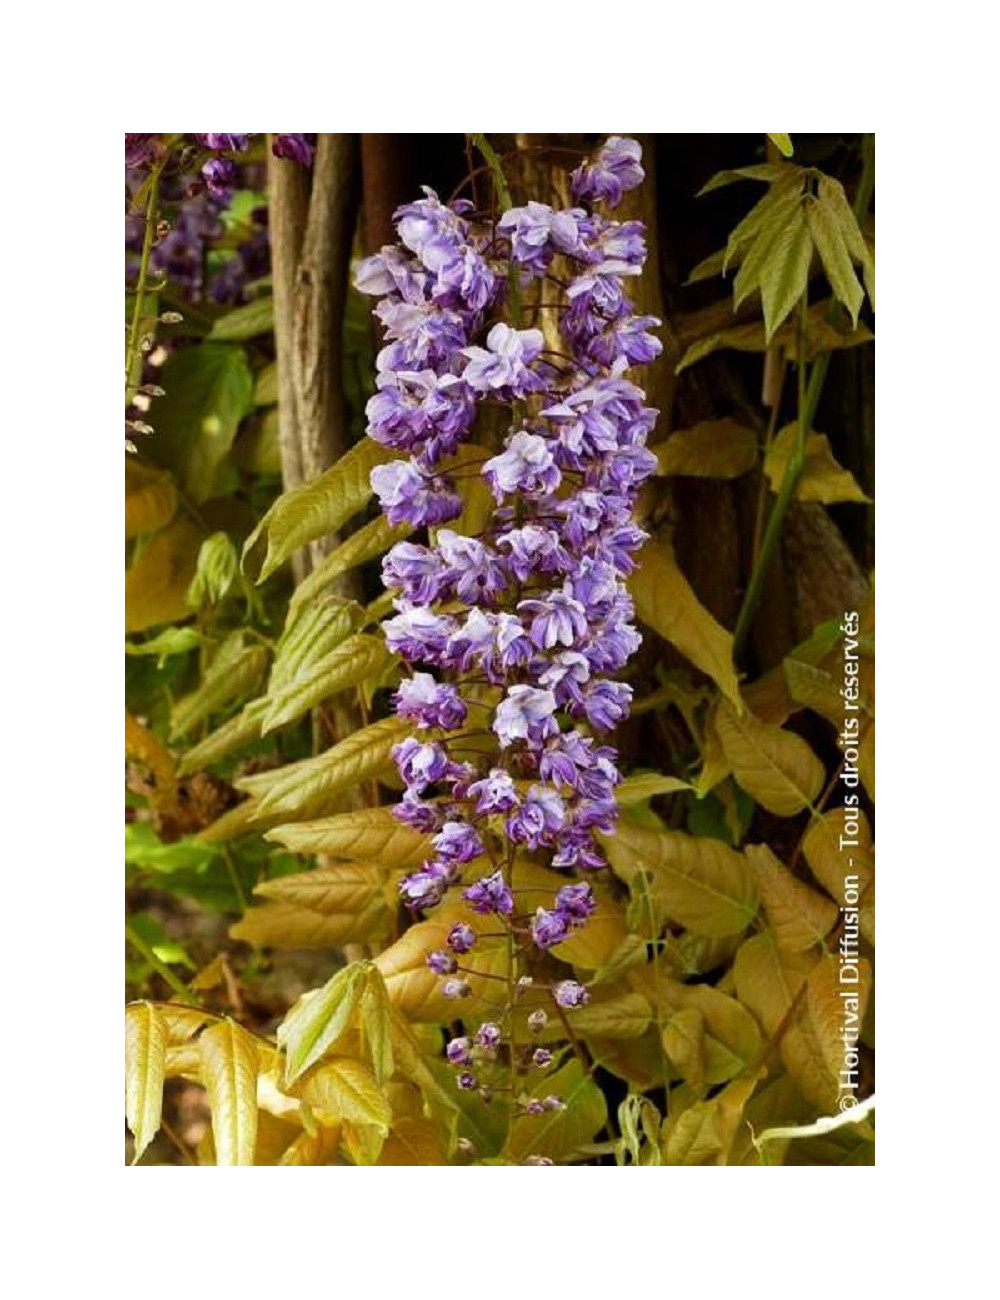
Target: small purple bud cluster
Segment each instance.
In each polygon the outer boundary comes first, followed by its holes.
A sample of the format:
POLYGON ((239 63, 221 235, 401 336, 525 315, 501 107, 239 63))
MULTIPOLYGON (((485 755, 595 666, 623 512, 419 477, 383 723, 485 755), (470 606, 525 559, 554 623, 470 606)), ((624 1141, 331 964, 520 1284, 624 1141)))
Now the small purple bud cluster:
MULTIPOLYGON (((463 891, 475 912, 511 918, 515 899, 492 847, 548 850, 554 868, 596 868, 605 864, 594 835, 615 828, 616 751, 584 733, 610 731, 628 714, 632 689, 614 679, 641 642, 623 579, 634 567, 633 554, 646 538, 632 518, 636 493, 656 464, 645 443, 657 415, 625 373, 629 365, 653 360, 661 346, 647 330, 658 321, 635 315, 622 283, 641 272, 646 253, 641 222, 617 222, 585 206, 558 211, 538 202, 505 212, 495 226, 475 222, 468 201, 445 204, 429 191, 394 214, 400 242, 361 262, 356 275, 358 289, 374 296, 387 341, 377 359, 377 391, 368 404, 368 434, 382 445, 407 455, 372 470, 371 483, 391 523, 434 530, 426 542, 401 541, 384 558, 383 581, 399 593, 384 628, 388 646, 417 669, 396 694, 396 711, 417 729, 393 754, 407 787, 396 815, 433 836, 435 855, 400 885, 403 901, 414 910, 434 906, 460 878, 463 865, 488 855, 494 868, 463 891), (469 439, 483 403, 509 407, 513 419, 500 453, 474 461, 497 503, 484 531, 470 537, 444 526, 462 513, 455 466, 447 463, 469 439), (548 353, 541 330, 498 319, 511 270, 526 284, 549 273, 556 258, 569 283, 560 317, 561 352, 548 353), (500 754, 485 768, 454 756, 452 743, 468 720, 468 685, 497 688, 491 726, 500 754)), ((614 204, 643 177, 638 144, 614 137, 571 178, 576 199, 614 204)), ((543 950, 563 941, 595 908, 589 885, 575 883, 560 890, 553 909, 539 908, 531 924, 532 939, 543 950)))

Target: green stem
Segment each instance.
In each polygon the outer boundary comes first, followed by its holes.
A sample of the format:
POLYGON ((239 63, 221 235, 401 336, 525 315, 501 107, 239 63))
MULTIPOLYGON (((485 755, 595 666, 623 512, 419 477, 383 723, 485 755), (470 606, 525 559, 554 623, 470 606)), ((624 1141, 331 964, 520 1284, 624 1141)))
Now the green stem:
POLYGON ((126 350, 126 404, 131 401, 138 387, 137 383, 133 383, 133 373, 136 363, 145 297, 145 291, 157 217, 158 190, 162 164, 151 173, 149 188, 146 198, 146 209, 143 244, 135 293, 135 299, 126 350))
POLYGON ((200 1006, 200 1001, 169 968, 165 963, 161 961, 130 924, 126 920, 125 931, 127 940, 150 966, 155 970, 181 1000, 190 1005, 200 1006))
MULTIPOLYGON (((783 522, 803 468, 805 441, 815 416, 830 362, 830 353, 823 353, 817 357, 810 370, 807 384, 805 378, 805 314, 807 303, 805 294, 800 303, 800 333, 798 351, 799 389, 796 444, 789 462, 775 502, 768 519, 760 550, 739 613, 734 634, 734 660, 739 664, 759 604, 767 574, 777 553, 783 522)), ((865 135, 862 142, 863 168, 853 206, 855 217, 860 221, 867 214, 874 188, 874 136, 865 135)))
POLYGON ((234 890, 241 912, 245 914, 248 905, 229 846, 225 844, 219 844, 230 880, 234 890))
MULTIPOLYGON (((513 207, 513 201, 500 159, 484 134, 470 133, 472 143, 482 155, 491 173, 501 209, 508 210, 513 207)), ((512 261, 508 273, 508 297, 510 305, 511 320, 516 328, 520 328, 523 320, 518 273, 512 261)))

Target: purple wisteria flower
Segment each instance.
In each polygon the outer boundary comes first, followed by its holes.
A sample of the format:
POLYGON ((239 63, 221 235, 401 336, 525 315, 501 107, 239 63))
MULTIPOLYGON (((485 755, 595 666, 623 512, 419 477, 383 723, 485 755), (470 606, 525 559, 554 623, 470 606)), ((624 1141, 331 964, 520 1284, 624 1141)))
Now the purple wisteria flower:
MULTIPOLYGON (((431 190, 394 214, 399 242, 358 263, 355 284, 378 300, 374 311, 384 330, 374 394, 367 405, 368 435, 397 457, 371 470, 371 484, 391 525, 427 531, 394 546, 383 561, 383 579, 393 593, 395 612, 383 623, 387 645, 413 669, 394 694, 396 712, 416 730, 393 750, 406 790, 394 811, 401 821, 429 836, 428 859, 400 883, 401 901, 417 912, 460 897, 472 912, 491 918, 482 934, 549 951, 587 924, 597 905, 590 883, 577 877, 605 865, 596 837, 616 826, 617 754, 593 735, 614 729, 629 715, 631 688, 614 679, 641 643, 625 582, 646 535, 633 520, 638 491, 657 466, 645 443, 657 417, 627 371, 658 356, 657 319, 636 313, 624 285, 642 269, 647 250, 641 222, 615 220, 607 212, 644 178, 636 141, 612 137, 571 176, 575 207, 560 209, 534 201, 503 213, 495 224, 479 220, 467 201, 444 202, 431 190), (518 854, 539 854, 568 880, 548 899, 526 905, 515 892, 518 854), (479 476, 495 500, 491 517, 463 529, 461 482, 479 476), (542 302, 556 313, 558 340, 535 327, 531 309, 542 302), (507 407, 502 423, 473 443, 480 411, 507 407), (506 297, 512 284, 526 299, 506 297)), ((469 1038, 453 1038, 446 1051, 462 1086, 490 1092, 490 1072, 509 1025, 508 1008, 469 1038)), ((456 959, 476 945, 476 931, 459 921, 428 960, 450 998, 470 996, 456 959)), ((589 1000, 585 987, 569 978, 551 988, 556 1005, 569 1010, 589 1000)), ((515 1093, 512 1102, 535 1114, 560 1105, 558 1098, 522 1099, 515 1093)), ((531 1059, 538 1068, 550 1066, 552 1052, 539 1047, 531 1059)), ((540 1034, 547 1016, 536 1008, 527 1023, 540 1034)), ((533 982, 522 973, 511 996, 533 982)))
POLYGON ((610 137, 589 162, 585 163, 572 174, 571 181, 573 196, 579 200, 606 200, 611 207, 617 206, 624 192, 641 184, 645 174, 641 164, 641 148, 637 141, 620 137, 610 137))

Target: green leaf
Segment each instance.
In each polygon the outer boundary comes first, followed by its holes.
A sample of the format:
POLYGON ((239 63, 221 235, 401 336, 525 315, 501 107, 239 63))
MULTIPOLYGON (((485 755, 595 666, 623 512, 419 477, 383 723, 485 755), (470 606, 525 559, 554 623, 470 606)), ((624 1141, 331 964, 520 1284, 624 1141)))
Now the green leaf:
POLYGON ((278 400, 278 387, 277 362, 272 362, 259 371, 256 377, 253 397, 254 405, 259 406, 266 406, 275 404, 278 400))
POLYGON ((768 139, 772 141, 784 158, 788 158, 792 156, 793 152, 793 148, 790 135, 786 134, 776 134, 768 133, 768 139))
POLYGON ((805 215, 811 238, 823 265, 824 271, 835 296, 849 311, 853 326, 857 326, 859 313, 864 299, 864 291, 854 269, 849 251, 835 211, 821 200, 807 203, 805 215))
POLYGON ((698 198, 722 187, 743 179, 757 180, 771 183, 779 180, 788 174, 787 164, 777 163, 766 163, 735 169, 729 169, 718 172, 698 193, 698 198))
POLYGON ((159 1129, 161 1120, 167 1036, 166 1025, 155 1007, 146 1001, 126 1006, 125 1052, 126 1056, 126 1119, 136 1141, 132 1164, 136 1164, 159 1129))
POLYGON ((268 651, 260 645, 246 645, 243 632, 237 631, 230 634, 222 644, 197 689, 177 702, 171 712, 171 739, 182 735, 235 699, 255 692, 262 683, 268 660, 268 651))
POLYGON ((252 1036, 231 1020, 227 1019, 207 1028, 198 1040, 202 1077, 211 1111, 216 1163, 220 1166, 245 1166, 254 1164, 258 1117, 257 1100, 258 1051, 252 1036))
POLYGON ((263 720, 262 733, 266 734, 295 720, 329 697, 384 671, 394 658, 387 649, 383 638, 365 633, 357 633, 303 670, 297 679, 275 690, 269 688, 267 710, 263 720))
MULTIPOLYGON (((790 321, 780 328, 770 341, 766 340, 763 322, 757 321, 720 330, 694 342, 682 356, 676 367, 677 374, 719 349, 729 348, 740 351, 763 352, 771 346, 781 346, 791 360, 796 360, 799 353, 797 321, 790 321)), ((857 347, 871 340, 875 336, 862 324, 852 331, 843 334, 825 318, 832 298, 812 305, 808 310, 805 337, 805 358, 808 362, 821 352, 857 347)))
POLYGON ((204 871, 215 858, 217 850, 191 839, 182 838, 171 844, 162 844, 150 822, 133 822, 125 825, 125 862, 141 869, 167 874, 177 871, 204 871))
POLYGON ((640 555, 639 567, 630 577, 628 583, 639 617, 683 653, 696 666, 713 679, 723 692, 740 707, 739 688, 732 657, 733 636, 715 620, 699 601, 677 564, 672 548, 665 542, 653 541, 646 544, 640 555))
POLYGON ((744 856, 716 840, 696 837, 681 832, 649 830, 622 820, 615 833, 601 837, 610 865, 619 877, 630 884, 640 871, 646 872, 649 891, 664 914, 688 929, 710 937, 719 937, 740 932, 753 920, 757 910, 757 887, 744 856))
POLYGON ((603 1092, 585 1072, 579 1062, 574 1058, 544 1080, 539 1095, 558 1095, 566 1104, 565 1109, 536 1116, 525 1116, 515 1120, 510 1141, 503 1153, 516 1161, 522 1161, 531 1155, 547 1156, 557 1162, 594 1138, 607 1121, 607 1105, 603 1092))
POLYGON ((404 870, 416 867, 433 853, 429 837, 400 822, 388 806, 356 810, 323 819, 280 825, 265 833, 265 838, 278 843, 298 855, 323 854, 365 862, 378 862, 388 870, 404 870))
POLYGON ((757 461, 758 447, 757 436, 753 430, 727 417, 719 420, 705 421, 689 428, 672 432, 667 440, 654 448, 658 461, 658 474, 666 476, 671 475, 730 479, 738 477, 750 471, 757 461))
POLYGON ((198 505, 212 496, 216 472, 232 446, 240 421, 251 410, 253 379, 242 347, 212 342, 174 351, 162 368, 161 384, 167 392, 156 403, 156 436, 143 444, 151 459, 173 471, 187 495, 198 505))
POLYGON ((732 231, 727 242, 722 269, 724 275, 730 264, 739 264, 749 258, 751 249, 757 248, 754 256, 759 266, 764 251, 793 217, 801 202, 802 176, 796 169, 788 169, 786 175, 772 185, 766 194, 732 231))
POLYGON ((168 658, 188 652, 202 643, 202 637, 195 629, 188 627, 170 627, 141 643, 125 641, 125 654, 133 656, 157 656, 159 668, 168 658))
POLYGON ((720 249, 698 263, 692 270, 685 281, 685 286, 720 276, 726 263, 726 249, 720 249))
POLYGON ((366 963, 353 963, 341 970, 321 989, 306 995, 291 1009, 277 1029, 277 1041, 286 1051, 285 1078, 287 1083, 292 1083, 341 1040, 362 997, 366 978, 366 963))
POLYGON ((289 610, 286 623, 277 647, 268 685, 268 692, 277 694, 291 686, 318 661, 327 655, 359 627, 362 616, 360 608, 355 602, 336 598, 326 598, 310 602, 305 608, 289 610))
POLYGON ((831 177, 823 176, 818 182, 817 197, 820 204, 831 212, 839 228, 851 258, 862 265, 865 287, 874 308, 874 260, 872 251, 866 240, 853 210, 840 183, 831 177))
POLYGON ((598 990, 589 1003, 573 1011, 571 1023, 577 1036, 585 1038, 593 1035, 607 1039, 638 1038, 649 1028, 653 1015, 653 1009, 646 997, 639 993, 598 990))
POLYGON ((272 333, 274 328, 274 304, 272 296, 265 296, 234 308, 216 320, 213 324, 208 337, 214 341, 241 342, 265 334, 272 333))
POLYGON ((255 560, 262 545, 267 545, 257 582, 262 582, 284 562, 303 546, 337 529, 367 504, 372 495, 369 477, 373 467, 393 459, 393 454, 368 437, 341 456, 337 464, 318 478, 283 494, 275 501, 246 542, 243 554, 245 566, 255 560))
POLYGON ((736 779, 746 792, 771 813, 785 817, 793 816, 814 802, 823 786, 825 774, 824 767, 805 741, 793 733, 760 721, 746 710, 739 716, 726 700, 721 700, 716 717, 716 729, 726 758, 736 779))
POLYGON ((392 748, 411 732, 410 724, 396 718, 388 718, 360 730, 317 757, 303 760, 279 769, 246 776, 237 781, 237 787, 258 798, 254 816, 293 820, 307 820, 324 813, 332 795, 379 773, 389 762, 392 748))
MULTIPOLYGON (((804 465, 795 489, 796 499, 807 501, 819 501, 826 504, 848 501, 866 503, 872 500, 863 491, 849 471, 836 461, 826 435, 813 432, 806 437, 804 465)), ((773 440, 764 461, 764 469, 773 490, 778 491, 784 478, 797 438, 797 427, 793 424, 784 427, 773 440)))
POLYGON ((366 524, 328 555, 320 563, 297 588, 290 606, 294 610, 311 601, 339 576, 370 560, 384 555, 395 543, 404 540, 412 534, 413 528, 405 525, 392 527, 382 515, 366 524))
POLYGON ((809 229, 803 212, 799 210, 771 249, 760 273, 759 285, 765 323, 766 340, 770 341, 778 328, 806 293, 813 247, 809 229))

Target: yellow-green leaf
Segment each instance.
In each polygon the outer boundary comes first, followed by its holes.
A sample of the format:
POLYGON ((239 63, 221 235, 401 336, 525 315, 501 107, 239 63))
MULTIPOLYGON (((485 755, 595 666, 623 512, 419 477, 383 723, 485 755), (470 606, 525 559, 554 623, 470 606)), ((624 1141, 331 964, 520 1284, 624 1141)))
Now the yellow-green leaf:
POLYGON ((744 852, 756 874, 762 903, 777 945, 790 951, 801 951, 821 943, 838 918, 838 909, 835 903, 795 877, 766 845, 749 845, 744 852))
POLYGON ((392 748, 411 730, 410 723, 394 717, 377 722, 354 733, 317 757, 299 761, 275 770, 244 777, 237 782, 237 787, 257 797, 255 816, 289 820, 314 818, 325 811, 333 795, 379 773, 389 762, 392 748))
POLYGON ((392 660, 383 638, 365 633, 357 633, 308 666, 296 679, 278 689, 269 689, 267 710, 263 719, 262 732, 266 734, 295 720, 332 695, 360 683, 370 676, 382 672, 392 660))
POLYGON ((864 290, 855 272, 849 252, 834 209, 820 199, 806 203, 806 219, 814 246, 822 262, 824 271, 836 298, 846 307, 855 327, 864 298, 864 290))
POLYGON ((589 1003, 573 1011, 571 1018, 572 1027, 577 1036, 585 1038, 593 1035, 608 1039, 631 1038, 640 1037, 649 1027, 653 1014, 653 1009, 646 997, 636 992, 598 990, 589 1003))
POLYGON ((759 284, 765 324, 765 337, 770 341, 778 328, 804 295, 807 288, 809 267, 812 254, 812 242, 804 214, 800 208, 774 246, 761 270, 759 284))
POLYGON ((772 141, 783 157, 788 158, 792 156, 793 152, 793 148, 790 135, 784 134, 768 133, 768 138, 772 141))
POLYGON ((346 1032, 363 993, 365 978, 365 964, 356 962, 342 969, 322 988, 304 996, 287 1014, 277 1030, 278 1041, 286 1050, 285 1078, 291 1084, 340 1041, 346 1032))
POLYGON ((339 576, 372 559, 382 556, 395 544, 409 537, 413 531, 412 526, 400 525, 393 527, 384 516, 380 515, 350 536, 320 562, 310 575, 298 586, 292 599, 290 608, 295 611, 310 602, 339 576))
POLYGON ((126 1006, 125 1049, 126 1075, 126 1119, 134 1137, 133 1165, 138 1161, 160 1128, 167 1039, 167 1028, 156 1007, 146 1001, 126 1006))
POLYGON ((222 644, 196 690, 178 701, 171 710, 171 738, 174 739, 190 731, 197 725, 235 699, 255 692, 262 683, 268 662, 268 651, 262 645, 246 644, 243 631, 234 631, 222 644))
POLYGON ((693 788, 689 783, 676 777, 644 772, 626 778, 615 790, 615 798, 620 807, 628 807, 645 802, 658 795, 685 792, 693 788))
POLYGON ((564 1110, 546 1112, 538 1116, 525 1116, 515 1120, 511 1137, 504 1154, 519 1162, 531 1155, 547 1156, 557 1162, 594 1138, 607 1121, 607 1106, 603 1092, 583 1070, 579 1062, 574 1058, 545 1080, 538 1095, 558 1095, 566 1104, 564 1110))
POLYGON ((262 719, 266 706, 266 699, 254 700, 186 752, 178 767, 178 774, 183 776, 204 768, 260 740, 262 719))
POLYGON ((374 966, 369 966, 366 971, 365 985, 361 1003, 361 1016, 364 1038, 377 1082, 383 1083, 392 1075, 394 1064, 392 1045, 392 1008, 381 972, 374 966))
MULTIPOLYGON (((817 501, 827 504, 850 501, 864 503, 871 500, 858 485, 851 473, 840 465, 834 457, 827 436, 813 432, 806 437, 804 465, 794 492, 798 500, 817 501)), ((797 439, 797 427, 792 424, 786 426, 776 435, 765 458, 764 469, 773 489, 778 490, 784 478, 797 439)))
POLYGON ((377 862, 387 869, 411 869, 433 854, 428 836, 405 825, 394 816, 390 806, 357 810, 322 819, 277 826, 266 833, 265 838, 277 842, 296 854, 323 854, 365 862, 377 862))
POLYGON ((650 891, 664 914, 687 928, 706 936, 723 936, 740 932, 753 920, 757 909, 756 884, 743 856, 718 840, 693 836, 681 832, 651 830, 622 821, 614 834, 601 837, 608 859, 616 874, 629 883, 640 869, 648 874, 650 891))
POLYGON ((266 406, 274 404, 278 401, 278 391, 277 362, 272 362, 261 369, 256 376, 253 397, 254 404, 258 406, 266 406))
POLYGON ((215 321, 209 333, 209 338, 220 341, 243 341, 264 334, 272 334, 274 327, 274 300, 270 295, 233 308, 215 321))
POLYGON ((236 1023, 227 1019, 209 1027, 198 1040, 201 1063, 201 1074, 210 1106, 217 1165, 254 1165, 257 1128, 257 1080, 259 1061, 254 1039, 236 1023))
POLYGON ((763 807, 779 816, 793 816, 815 801, 822 787, 825 774, 823 766, 804 740, 792 733, 760 721, 746 710, 740 716, 726 700, 721 700, 716 716, 716 729, 726 758, 739 784, 763 807))
POLYGON ((696 666, 713 679, 724 693, 740 708, 739 689, 732 656, 733 636, 716 621, 700 602, 678 566, 671 546, 665 542, 654 541, 646 544, 641 553, 639 566, 629 579, 629 585, 639 617, 683 653, 696 666))
POLYGON ((656 447, 659 474, 685 476, 730 479, 746 474, 756 463, 758 450, 757 437, 753 430, 729 418, 701 422, 689 428, 673 431, 665 442, 656 447))
POLYGON ((340 528, 351 516, 364 507, 373 494, 368 477, 375 466, 391 459, 393 455, 371 439, 365 438, 343 456, 333 467, 318 478, 286 492, 276 500, 248 539, 244 549, 244 564, 255 558, 262 544, 267 546, 257 581, 263 581, 281 564, 308 543, 340 528))

